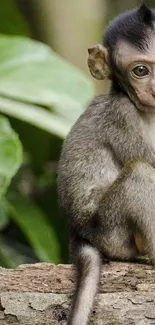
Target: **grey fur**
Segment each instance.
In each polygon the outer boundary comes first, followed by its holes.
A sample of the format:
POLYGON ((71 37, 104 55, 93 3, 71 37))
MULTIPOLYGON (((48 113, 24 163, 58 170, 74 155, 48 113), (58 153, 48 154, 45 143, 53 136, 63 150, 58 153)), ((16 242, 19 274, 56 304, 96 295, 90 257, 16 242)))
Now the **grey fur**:
POLYGON ((154 153, 147 137, 147 131, 144 118, 141 113, 131 101, 127 95, 122 92, 113 92, 107 95, 101 95, 96 97, 75 124, 66 139, 63 146, 59 165, 58 182, 59 201, 63 214, 67 217, 70 229, 71 241, 71 247, 78 270, 80 281, 77 282, 77 287, 68 325, 86 325, 99 279, 94 280, 96 289, 91 290, 91 280, 89 284, 90 301, 87 294, 85 299, 80 304, 81 289, 89 278, 87 272, 93 276, 94 261, 96 261, 96 271, 98 275, 102 256, 114 259, 130 260, 135 258, 138 253, 134 238, 136 230, 141 232, 145 238, 148 253, 153 262, 155 262, 155 220, 154 216, 155 206, 155 173, 153 167, 155 162, 154 153), (85 254, 85 249, 89 246, 93 256, 85 254))

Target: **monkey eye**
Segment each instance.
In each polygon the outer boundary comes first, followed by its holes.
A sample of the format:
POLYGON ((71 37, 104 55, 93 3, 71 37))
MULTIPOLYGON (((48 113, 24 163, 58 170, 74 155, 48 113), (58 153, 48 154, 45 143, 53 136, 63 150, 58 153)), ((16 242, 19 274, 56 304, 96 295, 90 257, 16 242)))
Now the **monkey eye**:
POLYGON ((140 64, 136 66, 132 69, 131 74, 135 77, 142 78, 148 75, 149 75, 150 72, 148 67, 142 64, 140 64))

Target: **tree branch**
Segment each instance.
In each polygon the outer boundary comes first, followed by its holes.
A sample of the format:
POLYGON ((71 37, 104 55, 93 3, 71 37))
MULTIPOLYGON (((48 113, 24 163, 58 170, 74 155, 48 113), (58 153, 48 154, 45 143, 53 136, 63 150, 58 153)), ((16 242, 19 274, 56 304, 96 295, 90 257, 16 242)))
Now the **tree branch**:
MULTIPOLYGON (((14 270, 0 268, 0 325, 51 325, 66 324, 67 315, 70 303, 70 299, 74 288, 74 268, 69 265, 57 265, 46 263, 39 263, 34 265, 22 265, 14 270)), ((101 325, 113 325, 111 324, 124 325, 144 325, 155 324, 155 307, 154 303, 155 289, 155 271, 150 265, 111 262, 103 265, 99 292, 96 298, 90 321, 91 324, 101 325)))

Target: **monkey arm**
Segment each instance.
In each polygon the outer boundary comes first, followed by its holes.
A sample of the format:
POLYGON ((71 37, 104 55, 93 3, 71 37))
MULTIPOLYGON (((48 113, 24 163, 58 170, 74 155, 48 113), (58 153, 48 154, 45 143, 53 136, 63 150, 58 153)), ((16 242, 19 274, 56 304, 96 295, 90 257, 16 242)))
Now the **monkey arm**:
POLYGON ((118 162, 124 166, 125 163, 133 159, 142 158, 155 167, 155 154, 147 138, 147 131, 146 126, 140 112, 135 108, 135 106, 127 96, 121 93, 119 95, 119 101, 118 99, 118 95, 116 92, 110 99, 109 106, 110 104, 110 109, 107 113, 103 122, 108 126, 106 129, 106 137, 109 144, 113 153, 118 162))

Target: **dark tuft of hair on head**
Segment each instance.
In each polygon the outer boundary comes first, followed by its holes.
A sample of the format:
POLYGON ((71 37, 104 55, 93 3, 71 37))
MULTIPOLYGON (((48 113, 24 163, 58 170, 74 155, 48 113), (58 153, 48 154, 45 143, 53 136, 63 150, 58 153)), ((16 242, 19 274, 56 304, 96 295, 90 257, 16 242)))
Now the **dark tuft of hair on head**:
POLYGON ((141 22, 151 27, 152 27, 152 23, 154 19, 153 14, 150 8, 147 7, 143 1, 137 12, 138 17, 139 15, 139 20, 141 20, 141 22))
POLYGON ((107 29, 104 37, 103 44, 109 49, 115 48, 118 41, 122 40, 127 41, 131 44, 136 47, 141 51, 145 51, 148 47, 148 45, 151 34, 150 32, 154 30, 155 14, 155 10, 147 7, 143 2, 139 8, 121 14, 112 21, 107 29))

